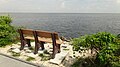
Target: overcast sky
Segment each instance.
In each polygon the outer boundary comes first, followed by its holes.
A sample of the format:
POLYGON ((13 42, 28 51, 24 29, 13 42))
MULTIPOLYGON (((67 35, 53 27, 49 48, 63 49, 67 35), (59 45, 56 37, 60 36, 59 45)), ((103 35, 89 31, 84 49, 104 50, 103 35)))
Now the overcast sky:
POLYGON ((120 0, 0 0, 0 12, 35 12, 39 13, 37 12, 44 13, 120 13, 120 0))

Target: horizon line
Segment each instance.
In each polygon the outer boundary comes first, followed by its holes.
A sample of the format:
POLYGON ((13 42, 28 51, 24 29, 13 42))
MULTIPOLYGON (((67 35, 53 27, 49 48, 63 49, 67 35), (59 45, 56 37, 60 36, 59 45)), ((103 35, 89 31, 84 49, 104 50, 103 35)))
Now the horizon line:
MULTIPOLYGON (((0 13, 62 13, 60 14, 65 13, 67 14, 68 13, 68 14, 73 13, 75 14, 76 13, 76 14, 81 13, 81 14, 84 13, 83 14, 87 13, 85 14, 89 13, 93 14, 98 13, 103 14, 107 13, 106 14, 114 13, 112 12, 103 12, 105 13, 101 12, 1 12, 0 13)), ((113 14, 117 14, 119 13, 115 13, 113 14)))

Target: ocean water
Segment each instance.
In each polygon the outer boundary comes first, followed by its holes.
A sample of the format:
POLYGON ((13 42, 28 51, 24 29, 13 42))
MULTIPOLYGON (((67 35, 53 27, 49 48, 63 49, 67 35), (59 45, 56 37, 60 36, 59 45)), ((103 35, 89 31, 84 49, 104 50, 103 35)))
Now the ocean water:
MULTIPOLYGON (((31 29, 39 30, 43 30, 57 32, 61 35, 60 36, 70 37, 74 38, 72 37, 78 37, 82 35, 91 34, 99 32, 109 32, 115 34, 119 34, 120 32, 120 14, 116 14, 112 13, 114 14, 106 13, 108 14, 102 13, 9 13, 9 14, 12 18, 13 19, 12 24, 14 26, 21 26, 31 29)), ((1 13, 0 14, 1 15, 5 15, 7 14, 1 13)))

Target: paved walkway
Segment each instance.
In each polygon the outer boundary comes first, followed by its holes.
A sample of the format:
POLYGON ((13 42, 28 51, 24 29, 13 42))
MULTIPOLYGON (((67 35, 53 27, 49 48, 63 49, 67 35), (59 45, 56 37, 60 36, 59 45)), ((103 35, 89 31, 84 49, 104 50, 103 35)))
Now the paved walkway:
POLYGON ((0 67, 37 67, 32 65, 16 60, 11 58, 1 55, 0 56, 0 67))

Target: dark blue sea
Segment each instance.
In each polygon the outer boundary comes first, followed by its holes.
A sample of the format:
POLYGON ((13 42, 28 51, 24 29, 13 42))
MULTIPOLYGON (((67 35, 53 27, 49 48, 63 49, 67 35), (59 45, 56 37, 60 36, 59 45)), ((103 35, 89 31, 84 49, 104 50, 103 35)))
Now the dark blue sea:
POLYGON ((43 30, 50 31, 54 31, 59 33, 60 35, 61 36, 70 37, 74 38, 72 37, 78 37, 82 35, 91 34, 99 32, 109 32, 115 34, 119 34, 120 32, 120 14, 109 13, 105 14, 107 13, 9 13, 3 14, 5 13, 0 13, 0 15, 5 15, 9 14, 12 18, 13 19, 12 24, 14 26, 21 26, 31 29, 43 30))

